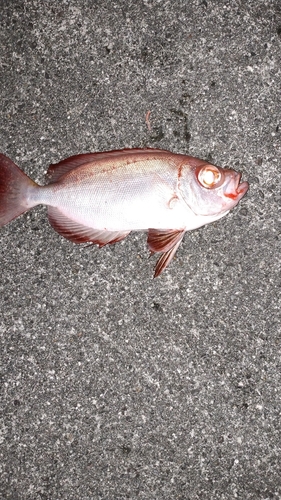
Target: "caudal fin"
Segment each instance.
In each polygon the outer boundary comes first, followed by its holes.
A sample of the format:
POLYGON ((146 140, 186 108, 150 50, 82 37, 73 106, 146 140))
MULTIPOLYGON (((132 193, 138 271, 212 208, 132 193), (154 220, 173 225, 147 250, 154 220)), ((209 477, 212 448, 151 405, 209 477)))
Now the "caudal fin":
POLYGON ((0 227, 3 226, 37 204, 32 199, 31 193, 38 185, 25 175, 13 161, 4 155, 0 153, 0 227))

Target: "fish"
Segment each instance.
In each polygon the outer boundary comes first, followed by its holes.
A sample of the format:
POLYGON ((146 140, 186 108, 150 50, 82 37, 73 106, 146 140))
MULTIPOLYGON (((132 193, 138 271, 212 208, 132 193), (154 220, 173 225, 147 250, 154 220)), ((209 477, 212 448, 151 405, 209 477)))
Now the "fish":
POLYGON ((147 243, 151 254, 161 254, 155 267, 154 277, 159 276, 172 260, 186 232, 223 218, 238 203, 248 190, 248 181, 241 182, 241 174, 230 168, 222 168, 202 159, 161 149, 145 148, 136 148, 80 154, 64 159, 58 163, 50 165, 47 172, 47 184, 42 186, 34 182, 7 156, 0 154, 0 227, 4 226, 23 213, 40 204, 48 206, 48 216, 50 224, 60 235, 77 244, 85 243, 96 244, 100 247, 121 241, 132 231, 147 231, 147 243))

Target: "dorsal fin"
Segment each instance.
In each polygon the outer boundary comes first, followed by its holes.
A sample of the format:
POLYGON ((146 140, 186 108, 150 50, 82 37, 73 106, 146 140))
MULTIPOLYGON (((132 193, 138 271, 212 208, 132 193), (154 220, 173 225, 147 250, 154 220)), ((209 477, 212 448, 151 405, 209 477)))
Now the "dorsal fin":
POLYGON ((48 169, 47 174, 47 178, 49 183, 53 183, 57 181, 60 177, 74 169, 84 164, 86 164, 95 159, 95 153, 88 153, 82 154, 72 156, 63 160, 56 164, 51 164, 48 169))
POLYGON ((164 153, 168 151, 154 148, 135 148, 131 149, 126 147, 126 149, 101 152, 89 153, 81 154, 72 156, 63 160, 56 164, 51 164, 48 169, 47 174, 47 179, 49 183, 53 183, 57 181, 61 177, 75 168, 88 163, 104 159, 115 158, 119 158, 120 156, 127 155, 153 153, 164 153))

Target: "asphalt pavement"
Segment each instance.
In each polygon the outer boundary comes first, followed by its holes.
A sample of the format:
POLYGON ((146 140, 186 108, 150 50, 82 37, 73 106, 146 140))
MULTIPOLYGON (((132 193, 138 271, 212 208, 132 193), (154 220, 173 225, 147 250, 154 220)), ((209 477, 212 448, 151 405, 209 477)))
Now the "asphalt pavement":
POLYGON ((147 146, 188 154, 239 170, 250 185, 249 192, 226 218, 187 234, 172 263, 158 279, 152 279, 156 256, 149 257, 145 233, 132 233, 123 242, 102 248, 78 246, 62 238, 49 225, 45 207, 37 207, 0 230, 0 260, 1 416, 0 439, 0 500, 233 500, 281 500, 281 320, 280 287, 281 71, 281 3, 277 0, 141 0, 79 1, 1 0, 0 25, 0 151, 14 160, 33 180, 43 184, 48 165, 78 153, 147 146))

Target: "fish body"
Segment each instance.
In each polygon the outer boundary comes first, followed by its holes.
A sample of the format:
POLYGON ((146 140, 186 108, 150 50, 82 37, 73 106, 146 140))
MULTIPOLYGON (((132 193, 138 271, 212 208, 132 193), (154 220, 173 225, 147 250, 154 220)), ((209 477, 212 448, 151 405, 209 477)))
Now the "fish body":
POLYGON ((240 183, 241 175, 233 170, 219 168, 201 159, 157 149, 129 149, 100 153, 90 153, 73 156, 49 167, 47 175, 49 183, 45 186, 39 186, 30 179, 6 156, 0 154, 0 226, 4 225, 25 211, 39 204, 47 204, 49 220, 54 229, 63 236, 77 243, 89 242, 101 246, 119 241, 126 237, 130 231, 148 231, 148 245, 152 253, 160 251, 161 255, 156 266, 155 275, 159 275, 169 263, 176 251, 185 232, 219 219, 228 213, 239 201, 248 189, 248 182, 240 183))

